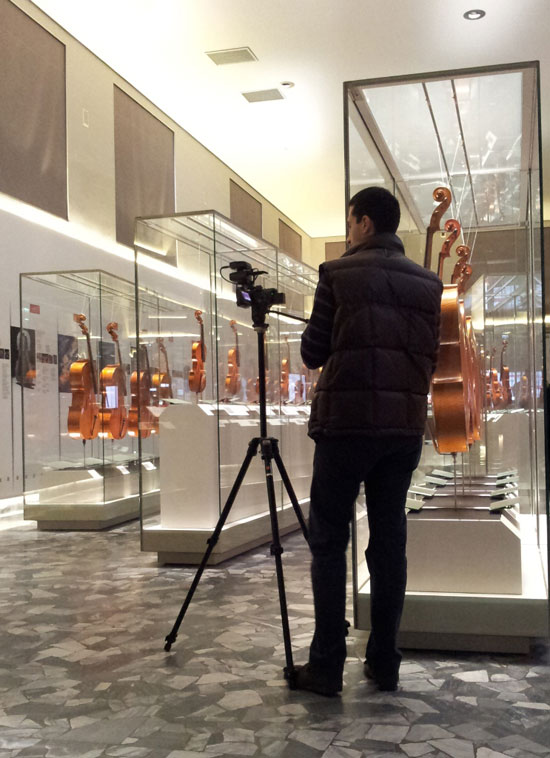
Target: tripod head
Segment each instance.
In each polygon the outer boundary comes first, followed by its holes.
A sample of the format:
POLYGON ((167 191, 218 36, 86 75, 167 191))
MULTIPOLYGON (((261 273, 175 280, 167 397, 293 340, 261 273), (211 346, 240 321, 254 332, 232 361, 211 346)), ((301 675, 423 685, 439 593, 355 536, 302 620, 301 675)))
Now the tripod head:
POLYGON ((238 307, 251 308, 253 325, 255 329, 266 329, 265 318, 272 306, 285 303, 285 295, 274 288, 265 288, 260 285, 256 285, 256 279, 267 272, 252 268, 251 264, 245 261, 233 261, 221 269, 229 268, 233 271, 229 276, 229 280, 236 285, 236 299, 238 307))

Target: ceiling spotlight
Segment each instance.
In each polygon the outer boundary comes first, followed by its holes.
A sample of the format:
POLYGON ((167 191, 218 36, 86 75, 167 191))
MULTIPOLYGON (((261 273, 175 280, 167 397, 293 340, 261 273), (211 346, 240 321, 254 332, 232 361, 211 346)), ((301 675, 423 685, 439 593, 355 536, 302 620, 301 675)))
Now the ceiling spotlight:
POLYGON ((294 82, 288 81, 282 81, 280 84, 281 87, 287 88, 291 88, 295 86, 294 82))
POLYGON ((463 13, 463 17, 468 20, 479 20, 485 16, 486 12, 481 9, 473 9, 463 13))

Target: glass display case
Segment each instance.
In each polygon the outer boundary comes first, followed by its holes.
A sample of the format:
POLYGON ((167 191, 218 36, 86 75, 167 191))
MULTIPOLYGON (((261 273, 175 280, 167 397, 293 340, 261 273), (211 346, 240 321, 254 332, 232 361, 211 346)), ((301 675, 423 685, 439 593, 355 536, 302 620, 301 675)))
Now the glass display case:
POLYGON ((130 385, 136 369, 134 283, 99 270, 87 271, 24 274, 20 276, 21 322, 12 335, 15 381, 21 386, 23 415, 24 513, 26 519, 36 520, 40 529, 99 529, 139 517, 138 439, 130 403, 130 385))
MULTIPOLYGON (((545 354, 545 308, 542 245, 538 64, 527 64, 350 82, 344 85, 346 120, 345 149, 348 198, 368 185, 384 186, 397 195, 403 208, 399 233, 410 258, 439 272, 448 292, 455 285, 461 335, 472 326, 476 344, 473 362, 466 370, 464 352, 460 355, 466 433, 463 448, 439 453, 435 375, 422 457, 408 494, 408 585, 400 639, 402 646, 449 649, 526 650, 532 638, 548 635, 548 541, 547 442, 545 432, 546 359, 545 354), (438 187, 450 191, 451 201, 432 237, 427 231, 432 225, 438 187), (466 388, 477 386, 480 414, 476 435, 467 431, 473 401, 466 388), (449 258, 436 254, 445 248, 451 218, 458 224, 459 236, 449 258), (468 273, 458 275, 460 244, 467 247, 468 273), (427 254, 431 237, 434 256, 427 254)), ((370 580, 363 552, 369 539, 364 507, 357 503, 353 551, 355 622, 360 629, 370 629, 370 580)))
MULTIPOLYGON (((304 324, 290 316, 302 317, 311 310, 318 272, 286 255, 272 245, 241 230, 217 212, 211 211, 137 220, 135 233, 138 334, 140 369, 164 375, 166 381, 157 394, 146 388, 142 403, 141 452, 142 494, 150 497, 142 513, 142 550, 157 552, 160 562, 194 563, 200 560, 248 449, 248 442, 259 434, 258 373, 258 341, 245 291, 238 306, 231 262, 242 262, 261 272, 255 284, 284 294, 286 302, 269 313, 265 345, 268 433, 279 440, 280 451, 298 499, 307 512, 312 460, 313 444, 307 436, 309 405, 317 375, 304 368, 300 355, 300 339, 304 324), (157 434, 149 434, 147 418, 154 413, 157 434)), ((259 455, 253 459, 210 560, 215 563, 270 539, 270 528, 264 465, 259 455)), ((297 522, 277 472, 275 480, 281 533, 297 528, 297 522)))

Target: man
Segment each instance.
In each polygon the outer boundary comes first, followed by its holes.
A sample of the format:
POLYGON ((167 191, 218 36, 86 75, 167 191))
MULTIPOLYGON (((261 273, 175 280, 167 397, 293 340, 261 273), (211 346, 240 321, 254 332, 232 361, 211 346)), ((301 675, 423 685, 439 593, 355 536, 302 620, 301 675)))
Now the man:
POLYGON ((429 388, 438 350, 442 283, 436 275, 406 258, 401 240, 396 235, 401 213, 397 199, 384 188, 370 187, 358 192, 349 202, 347 252, 339 259, 322 264, 311 319, 302 336, 301 353, 305 365, 312 369, 323 366, 312 404, 308 434, 316 441, 311 492, 309 540, 312 557, 311 573, 315 610, 315 631, 307 664, 297 669, 297 687, 332 696, 342 689, 342 675, 346 652, 345 635, 346 551, 354 505, 362 481, 365 485, 370 535, 366 555, 370 576, 371 602, 371 631, 366 652, 365 675, 385 691, 397 690, 401 657, 396 642, 406 589, 406 496, 413 472, 420 459, 429 388))

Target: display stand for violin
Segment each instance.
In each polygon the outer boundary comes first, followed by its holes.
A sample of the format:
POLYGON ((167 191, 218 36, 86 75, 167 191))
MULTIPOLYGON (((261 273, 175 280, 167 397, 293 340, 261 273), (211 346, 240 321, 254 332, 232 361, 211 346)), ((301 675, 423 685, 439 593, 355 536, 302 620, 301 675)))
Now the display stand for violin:
POLYGON ((205 567, 214 548, 235 500, 253 457, 260 451, 264 464, 272 537, 270 551, 275 561, 286 663, 284 674, 291 690, 296 688, 296 671, 293 660, 284 579, 281 557, 284 551, 280 542, 272 462, 275 462, 305 539, 308 539, 306 523, 279 451, 278 440, 267 435, 265 349, 265 336, 268 326, 265 322, 266 311, 252 307, 253 327, 257 334, 260 424, 260 436, 251 439, 244 459, 212 535, 207 541, 207 547, 189 590, 172 629, 165 639, 164 651, 169 651, 177 636, 178 631, 198 585, 205 567))

